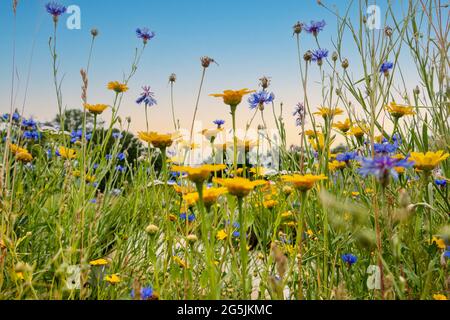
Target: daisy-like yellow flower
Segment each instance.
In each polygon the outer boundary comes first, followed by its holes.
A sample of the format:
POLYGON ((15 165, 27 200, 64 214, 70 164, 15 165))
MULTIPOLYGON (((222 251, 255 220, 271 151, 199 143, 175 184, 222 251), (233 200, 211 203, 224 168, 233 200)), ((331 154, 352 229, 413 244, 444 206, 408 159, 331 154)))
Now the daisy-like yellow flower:
POLYGON ((285 219, 293 217, 293 215, 294 215, 292 211, 288 211, 281 213, 281 217, 285 219))
MULTIPOLYGON (((310 136, 309 141, 313 149, 318 152, 319 151, 323 150, 323 149, 325 145, 325 136, 321 133, 317 132, 317 137, 311 137, 310 136)), ((331 145, 333 144, 334 140, 333 138, 329 143, 331 145)))
POLYGON ((243 198, 247 196, 250 192, 254 190, 255 187, 267 184, 267 182, 263 180, 250 181, 250 180, 243 178, 238 177, 230 179, 213 179, 213 181, 227 188, 228 192, 233 195, 239 198, 243 198))
POLYGON ((75 150, 64 147, 61 146, 58 150, 60 156, 65 159, 75 159, 77 155, 75 150))
POLYGON ((160 134, 156 132, 138 132, 138 135, 140 139, 144 141, 153 145, 153 147, 158 148, 162 150, 172 145, 175 138, 176 137, 172 134, 160 134))
POLYGON ((349 131, 351 127, 351 124, 350 119, 347 118, 344 122, 340 122, 340 121, 334 124, 333 127, 339 130, 343 133, 345 133, 349 131))
POLYGON ((323 174, 319 175, 305 174, 307 175, 298 175, 286 176, 282 176, 282 178, 285 182, 292 183, 295 188, 301 191, 307 191, 313 188, 315 183, 323 180, 327 180, 328 178, 324 175, 323 174))
POLYGON ((126 92, 129 89, 126 84, 121 83, 117 81, 112 81, 108 83, 107 88, 110 90, 112 90, 119 94, 120 93, 126 92))
POLYGON ((181 195, 182 195, 195 192, 195 188, 194 188, 190 186, 185 186, 173 185, 175 192, 176 192, 181 195))
POLYGON ((448 300, 448 299, 445 295, 441 294, 434 294, 433 297, 434 300, 448 300))
POLYGON ((250 173, 257 175, 263 176, 265 174, 266 170, 264 167, 254 167, 250 169, 250 173))
POLYGON ((185 205, 189 208, 193 207, 198 201, 199 200, 199 196, 197 192, 192 192, 194 193, 189 193, 185 195, 183 195, 183 199, 185 203, 185 205))
POLYGON ((433 236, 431 242, 431 244, 435 244, 439 249, 444 249, 446 248, 446 244, 444 240, 435 236, 433 236))
POLYGON ((118 274, 113 274, 111 275, 107 275, 104 279, 104 280, 113 285, 114 285, 121 282, 121 279, 118 274))
POLYGON ((203 192, 203 201, 206 207, 210 207, 215 203, 216 203, 219 197, 227 193, 227 189, 223 187, 221 188, 214 188, 204 189, 203 192))
POLYGON ((187 268, 188 266, 186 262, 179 257, 178 256, 174 256, 173 259, 181 268, 187 268))
POLYGON ((216 236, 216 239, 220 241, 225 240, 228 236, 228 235, 225 230, 222 230, 218 231, 218 232, 216 236))
POLYGON ((450 155, 450 154, 446 153, 443 152, 445 151, 439 150, 441 151, 423 153, 413 152, 411 153, 410 158, 414 163, 414 167, 419 170, 426 171, 430 171, 434 169, 443 161, 447 159, 450 155))
POLYGON ((211 94, 210 96, 214 97, 223 98, 224 103, 232 107, 235 107, 241 103, 243 96, 251 93, 255 92, 253 89, 253 91, 246 88, 245 89, 237 90, 238 91, 230 90, 226 90, 221 94, 211 94))
POLYGON ((364 125, 358 125, 351 127, 349 131, 348 130, 347 135, 351 135, 357 137, 355 138, 359 139, 363 138, 364 134, 368 131, 365 127, 364 125))
POLYGON ((98 115, 102 113, 106 110, 108 106, 104 104, 94 104, 96 105, 90 104, 84 104, 84 108, 94 115, 98 115))
POLYGON ((386 106, 386 109, 393 117, 398 119, 404 116, 408 116, 410 115, 412 116, 416 114, 413 110, 413 107, 409 106, 401 105, 396 104, 395 102, 391 102, 390 104, 386 106))
POLYGON ((28 150, 21 147, 15 144, 10 143, 9 146, 9 148, 13 154, 24 153, 28 153, 28 150))
POLYGON ((316 135, 320 133, 318 130, 314 131, 315 130, 306 130, 305 133, 306 136, 311 138, 312 137, 316 137, 316 135))
POLYGON ((329 162, 328 166, 330 171, 333 171, 345 169, 347 166, 346 162, 343 162, 335 160, 331 162, 329 162))
POLYGON ((322 107, 318 109, 318 112, 312 113, 315 115, 322 116, 325 120, 331 117, 332 118, 338 115, 339 115, 343 114, 343 110, 338 108, 330 108, 322 107))
POLYGON ((15 158, 18 162, 19 161, 26 163, 31 162, 33 159, 32 155, 27 151, 26 152, 22 152, 16 153, 15 158))
POLYGON ((278 205, 278 201, 274 200, 267 200, 263 202, 263 206, 268 209, 272 209, 276 207, 278 205))
POLYGON ((363 191, 367 194, 374 194, 375 191, 374 190, 370 188, 367 188, 363 191))
POLYGON ((174 172, 186 172, 188 176, 188 179, 196 184, 200 184, 207 180, 212 172, 215 172, 226 169, 226 165, 203 165, 198 167, 176 166, 174 166, 170 169, 174 172))
POLYGON ((101 258, 101 259, 94 260, 89 262, 90 265, 97 266, 103 266, 108 264, 108 261, 105 259, 101 258))

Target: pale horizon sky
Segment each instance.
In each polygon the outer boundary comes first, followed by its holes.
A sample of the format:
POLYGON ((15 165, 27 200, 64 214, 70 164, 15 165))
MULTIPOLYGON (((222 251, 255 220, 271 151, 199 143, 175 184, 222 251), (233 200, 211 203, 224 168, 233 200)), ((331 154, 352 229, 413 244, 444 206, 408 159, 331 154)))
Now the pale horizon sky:
MULTIPOLYGON (((58 1, 65 5, 78 5, 81 10, 81 30, 68 30, 65 24, 68 14, 61 16, 58 32, 59 76, 64 76, 62 88, 64 107, 81 109, 81 81, 79 70, 86 67, 91 37, 89 29, 96 27, 100 32, 94 46, 89 79, 89 103, 113 104, 113 93, 105 88, 109 81, 122 80, 124 72, 128 74, 136 46, 141 48, 141 41, 134 36, 136 27, 147 27, 156 32, 156 37, 149 42, 136 74, 129 84, 130 90, 125 94, 119 115, 124 118, 130 116, 132 120, 131 132, 145 131, 144 107, 135 103, 143 85, 150 85, 159 104, 149 109, 151 131, 174 132, 170 103, 169 74, 174 73, 178 76, 174 91, 176 115, 183 127, 189 131, 202 71, 199 58, 206 55, 215 59, 219 65, 213 64, 208 68, 199 106, 198 120, 202 120, 203 128, 212 128, 214 119, 227 120, 226 128, 232 127, 228 108, 218 99, 208 96, 226 89, 258 89, 258 79, 264 76, 271 77, 272 83, 269 90, 274 92, 277 106, 284 103, 284 118, 288 135, 288 143, 298 143, 298 133, 292 113, 295 105, 303 100, 295 40, 292 34, 292 26, 298 21, 325 20, 328 24, 319 36, 321 46, 333 51, 332 40, 336 38, 336 20, 331 13, 317 5, 316 0, 244 1, 151 1, 138 0, 130 1, 58 1)), ((21 109, 24 97, 25 85, 31 53, 34 44, 25 116, 31 116, 40 121, 50 121, 58 111, 51 69, 51 60, 48 43, 53 27, 52 18, 45 11, 43 0, 19 1, 17 13, 16 48, 16 99, 14 107, 21 109)), ((0 1, 0 27, 4 32, 4 40, 0 45, 0 68, 2 75, 0 82, 0 113, 9 112, 10 106, 13 30, 13 16, 10 1, 0 1)), ((311 78, 308 93, 313 111, 321 105, 319 69, 314 63, 310 69, 311 78)), ((348 34, 345 39, 344 54, 350 61, 350 71, 356 80, 361 74, 361 64, 348 34)), ((252 115, 245 98, 237 113, 238 127, 243 128, 252 115)), ((407 66, 412 62, 404 59, 402 67, 411 88, 418 84, 416 70, 407 66)), ((301 36, 302 52, 318 48, 313 37, 303 32, 301 36)), ((265 118, 270 128, 275 128, 271 107, 266 107, 265 118)), ((323 1, 343 8, 350 1, 323 1)), ((352 8, 350 18, 354 23, 358 13, 357 8, 352 8)), ((253 124, 254 129, 262 122, 258 114, 253 124)), ((383 11, 387 1, 377 1, 383 11)), ((111 113, 105 112, 101 118, 108 120, 111 113)), ((402 0, 394 4, 402 11, 402 0)), ((335 119, 345 121, 345 115, 335 119)))

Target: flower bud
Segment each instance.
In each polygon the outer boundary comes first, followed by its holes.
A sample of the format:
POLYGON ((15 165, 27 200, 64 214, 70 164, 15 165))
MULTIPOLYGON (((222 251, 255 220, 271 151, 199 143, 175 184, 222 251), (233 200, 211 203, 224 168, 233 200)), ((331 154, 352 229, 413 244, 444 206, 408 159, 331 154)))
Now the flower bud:
POLYGON ((334 62, 338 60, 338 53, 337 52, 333 52, 332 57, 332 61, 334 61, 334 62))
POLYGON ((342 68, 347 69, 349 67, 349 63, 348 59, 344 59, 342 62, 342 68))
POLYGON ((308 50, 304 55, 303 57, 306 62, 312 61, 311 60, 313 56, 313 55, 312 51, 308 50))
POLYGON ((98 29, 94 28, 92 30, 91 28, 91 33, 92 37, 96 38, 94 37, 98 36, 99 32, 98 29))
POLYGON ((190 234, 185 238, 189 241, 187 242, 193 243, 197 241, 198 239, 198 237, 194 234, 190 234))
POLYGON ((169 76, 169 82, 173 83, 176 82, 176 75, 177 74, 173 73, 169 76))
POLYGON ((300 22, 298 22, 293 26, 294 34, 298 34, 297 35, 301 33, 303 28, 303 24, 300 22))
POLYGON ((145 230, 146 232, 147 233, 153 235, 157 233, 158 231, 159 233, 159 227, 155 225, 151 224, 147 226, 145 230))

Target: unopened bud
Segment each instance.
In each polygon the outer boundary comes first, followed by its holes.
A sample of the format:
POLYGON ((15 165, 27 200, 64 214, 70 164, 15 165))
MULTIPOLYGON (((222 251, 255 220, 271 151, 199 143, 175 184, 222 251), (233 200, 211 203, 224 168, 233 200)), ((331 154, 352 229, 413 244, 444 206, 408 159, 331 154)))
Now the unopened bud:
POLYGON ((348 59, 344 59, 342 62, 342 68, 347 69, 349 67, 349 63, 348 59))
POLYGON ((159 227, 155 225, 151 224, 147 226, 145 230, 146 232, 147 233, 152 235, 156 234, 159 230, 159 227))

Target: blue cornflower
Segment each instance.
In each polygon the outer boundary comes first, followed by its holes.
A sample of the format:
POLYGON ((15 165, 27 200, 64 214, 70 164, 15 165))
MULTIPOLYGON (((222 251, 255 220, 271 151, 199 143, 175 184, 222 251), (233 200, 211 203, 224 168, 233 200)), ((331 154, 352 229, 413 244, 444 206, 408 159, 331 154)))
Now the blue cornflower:
POLYGON ((40 133, 36 131, 25 131, 23 135, 24 138, 28 140, 35 140, 35 141, 39 140, 40 136, 40 133))
POLYGON ((119 132, 114 132, 113 134, 112 132, 112 137, 115 139, 120 139, 124 136, 119 132))
POLYGON ((111 160, 112 159, 112 155, 108 154, 105 156, 106 160, 111 160))
MULTIPOLYGON (((12 120, 16 122, 18 122, 20 119, 20 115, 16 112, 15 112, 12 117, 12 120)), ((10 114, 6 113, 2 115, 2 119, 5 121, 9 121, 10 119, 10 114)))
POLYGON ((372 159, 362 159, 362 166, 359 170, 360 174, 365 177, 369 175, 373 175, 381 182, 383 186, 387 186, 389 182, 389 176, 393 176, 395 180, 398 179, 398 174, 395 168, 400 167, 408 168, 412 167, 414 163, 407 160, 409 159, 395 159, 388 156, 383 156, 372 159))
POLYGON ((97 170, 99 166, 99 164, 95 163, 93 166, 93 170, 97 170))
POLYGON ((346 263, 350 266, 351 266, 356 263, 358 259, 355 255, 351 254, 343 254, 341 257, 344 262, 345 263, 346 263))
POLYGON ((25 119, 22 121, 22 125, 27 128, 34 129, 32 130, 36 129, 36 125, 37 125, 36 121, 35 121, 32 119, 27 120, 25 119))
POLYGON ((317 36, 319 32, 323 30, 326 25, 325 19, 321 21, 311 21, 310 25, 304 25, 304 30, 309 33, 314 34, 312 35, 317 36))
MULTIPOLYGON (((144 287, 140 289, 140 296, 141 300, 148 300, 152 298, 153 296, 153 288, 151 287, 144 287)), ((131 292, 131 296, 134 300, 135 296, 135 293, 134 288, 131 292)))
POLYGON ((218 125, 216 126, 220 129, 225 123, 225 121, 220 119, 219 119, 212 122, 216 125, 218 125))
POLYGON ((234 228, 239 228, 240 226, 239 222, 234 222, 233 225, 234 228))
POLYGON ((151 31, 150 32, 148 28, 137 28, 136 30, 136 34, 138 38, 142 39, 144 43, 145 44, 154 37, 155 37, 155 33, 151 31))
POLYGON ((260 91, 255 93, 254 93, 249 97, 248 102, 250 106, 250 109, 255 109, 253 108, 259 107, 261 108, 266 104, 273 102, 275 98, 275 95, 266 91, 260 91))
POLYGON ((346 153, 341 153, 336 156, 336 160, 340 162, 344 162, 348 163, 351 160, 355 160, 357 156, 357 153, 355 152, 344 152, 346 153))
POLYGON ((318 65, 322 65, 322 63, 323 59, 328 57, 328 54, 330 52, 326 49, 318 49, 312 52, 312 56, 311 60, 313 61, 317 61, 318 65))
POLYGON ((448 259, 450 259, 450 247, 447 247, 447 249, 444 253, 444 257, 448 259))
POLYGON ((48 159, 52 158, 52 150, 51 149, 48 149, 47 148, 46 153, 48 159))
POLYGON ((152 106, 157 104, 157 102, 155 98, 154 97, 154 93, 150 91, 150 86, 144 86, 142 87, 143 91, 141 94, 141 95, 136 101, 137 104, 142 104, 140 103, 144 102, 145 106, 152 106))
POLYGON ((188 217, 186 213, 182 213, 181 215, 180 213, 180 219, 184 221, 187 219, 185 218, 187 218, 189 222, 193 222, 195 219, 196 218, 194 214, 190 214, 188 217))
POLYGON ((48 13, 52 15, 55 19, 62 14, 66 12, 67 8, 64 6, 54 1, 52 2, 47 3, 45 7, 48 13))
POLYGON ((295 108, 293 114, 294 117, 296 117, 296 126, 302 126, 304 122, 306 113, 304 105, 302 103, 298 103, 295 108))
POLYGON ((388 75, 389 73, 389 69, 390 71, 393 67, 395 65, 391 62, 385 62, 381 65, 380 69, 380 73, 385 73, 383 74, 388 75))
POLYGON ((121 161, 125 160, 126 158, 125 154, 123 153, 119 153, 117 156, 118 160, 121 161))
POLYGON ((95 199, 92 199, 91 198, 90 203, 95 204, 97 203, 97 199, 93 198, 95 199))
POLYGON ((381 144, 375 143, 374 145, 374 149, 376 153, 381 154, 387 154, 396 152, 398 148, 398 145, 396 141, 394 144, 391 144, 386 142, 381 144))
POLYGON ((115 170, 119 172, 123 172, 126 171, 126 168, 120 165, 117 165, 115 169, 115 170))
POLYGON ((234 235, 232 236, 237 238, 240 237, 240 232, 238 231, 234 231, 232 235, 234 235))
POLYGON ((445 179, 436 179, 435 182, 436 185, 440 187, 444 187, 443 188, 447 186, 447 180, 445 179))

